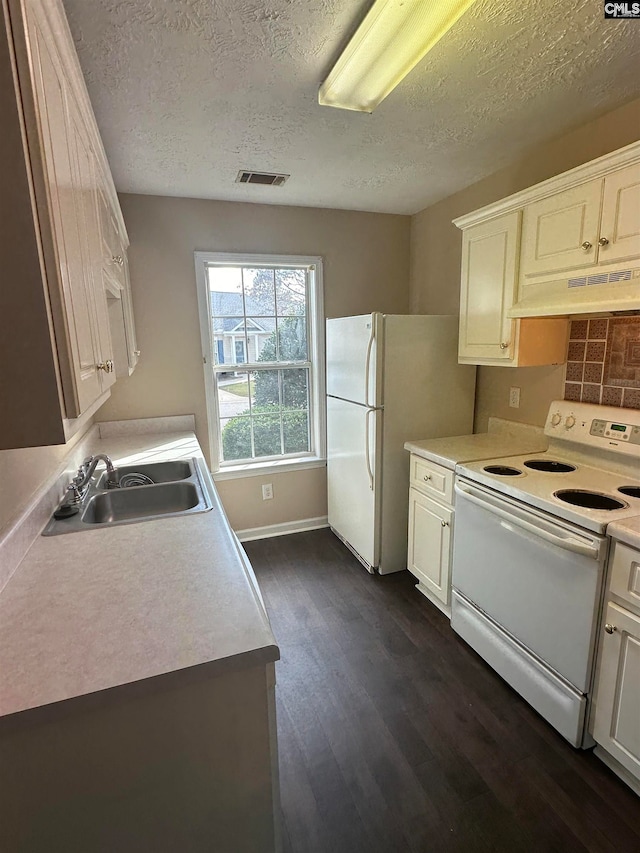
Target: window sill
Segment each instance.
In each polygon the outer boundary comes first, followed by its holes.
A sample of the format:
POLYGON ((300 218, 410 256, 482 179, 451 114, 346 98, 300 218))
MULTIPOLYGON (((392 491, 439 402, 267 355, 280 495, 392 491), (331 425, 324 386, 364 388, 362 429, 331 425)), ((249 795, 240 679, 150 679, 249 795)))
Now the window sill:
POLYGON ((234 466, 225 467, 212 474, 214 481, 221 481, 225 480, 261 476, 317 468, 326 467, 326 459, 315 457, 307 457, 303 459, 275 461, 271 461, 263 463, 250 463, 234 466))

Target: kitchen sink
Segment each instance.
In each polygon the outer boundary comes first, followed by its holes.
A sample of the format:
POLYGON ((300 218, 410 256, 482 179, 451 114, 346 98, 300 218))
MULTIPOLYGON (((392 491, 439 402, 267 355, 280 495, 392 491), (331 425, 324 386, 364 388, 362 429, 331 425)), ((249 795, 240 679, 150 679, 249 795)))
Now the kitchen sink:
POLYGON ((200 496, 194 484, 189 482, 171 482, 158 485, 135 487, 122 490, 116 489, 97 494, 90 499, 82 515, 82 522, 86 524, 108 524, 186 512, 198 507, 200 503, 200 496))
POLYGON ((128 486, 124 488, 107 488, 107 479, 105 473, 91 485, 80 505, 71 505, 75 513, 63 518, 52 517, 42 532, 45 536, 84 531, 103 527, 206 512, 212 509, 213 503, 206 481, 202 478, 201 461, 195 457, 190 460, 179 460, 128 466, 117 469, 118 479, 126 475, 141 474, 155 481, 150 484, 128 486))
MULTIPOLYGON (((119 482, 123 477, 125 483, 129 480, 135 483, 134 475, 139 474, 151 480, 156 484, 185 480, 191 477, 194 472, 193 462, 188 460, 174 460, 170 461, 124 466, 116 468, 116 476, 119 482)), ((107 474, 103 473, 98 481, 97 489, 106 489, 107 474)))

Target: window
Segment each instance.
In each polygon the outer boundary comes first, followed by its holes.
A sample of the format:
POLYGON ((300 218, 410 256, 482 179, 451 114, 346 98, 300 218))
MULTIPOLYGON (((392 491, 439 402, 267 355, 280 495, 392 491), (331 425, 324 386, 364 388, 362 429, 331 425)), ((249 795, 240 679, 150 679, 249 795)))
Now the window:
POLYGON ((300 467, 324 459, 324 380, 322 343, 323 335, 321 260, 317 258, 238 255, 195 252, 203 348, 203 355, 213 470, 231 475, 252 470, 262 472, 268 467, 300 467))

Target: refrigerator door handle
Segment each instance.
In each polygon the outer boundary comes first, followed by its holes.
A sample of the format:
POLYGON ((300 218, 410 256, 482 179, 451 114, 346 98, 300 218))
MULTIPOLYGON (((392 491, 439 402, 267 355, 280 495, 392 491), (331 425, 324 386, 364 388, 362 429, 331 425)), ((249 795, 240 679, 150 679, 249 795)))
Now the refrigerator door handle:
POLYGON ((369 482, 369 487, 372 492, 374 489, 374 473, 371 465, 370 442, 370 424, 369 419, 372 414, 375 414, 375 409, 369 408, 366 413, 365 418, 365 457, 369 482))
POLYGON ((367 346, 365 362, 365 405, 368 407, 372 406, 369 400, 370 369, 372 348, 375 340, 375 326, 374 317, 372 316, 370 336, 367 346))

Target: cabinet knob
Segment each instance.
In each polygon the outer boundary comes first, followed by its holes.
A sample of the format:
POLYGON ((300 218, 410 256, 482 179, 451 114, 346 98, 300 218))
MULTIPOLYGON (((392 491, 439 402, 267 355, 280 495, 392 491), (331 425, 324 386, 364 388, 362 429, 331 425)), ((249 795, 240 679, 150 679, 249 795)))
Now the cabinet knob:
POLYGON ((106 373, 112 373, 114 370, 114 365, 113 360, 109 359, 103 362, 99 362, 96 366, 98 370, 102 370, 106 373))
POLYGON ((609 242, 608 238, 604 237, 600 237, 598 241, 599 245, 603 247, 609 244, 609 242))
POLYGON ((592 247, 592 243, 588 241, 584 241, 581 245, 581 247, 585 252, 589 251, 592 247))
POLYGON ((424 475, 423 479, 425 480, 423 481, 428 481, 432 479, 432 476, 430 475, 424 475))
POLYGON ((508 348, 509 346, 509 342, 501 342, 500 345, 500 349, 503 350, 509 349, 508 348))
POLYGON ((447 521, 442 520, 441 522, 441 526, 444 528, 449 526, 449 522, 447 521))
POLYGON ((134 355, 139 357, 141 354, 141 350, 137 349, 138 350, 134 350, 133 353, 134 355))
POLYGON ((608 623, 604 625, 605 633, 612 634, 616 631, 617 631, 617 627, 608 623))

